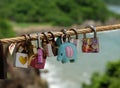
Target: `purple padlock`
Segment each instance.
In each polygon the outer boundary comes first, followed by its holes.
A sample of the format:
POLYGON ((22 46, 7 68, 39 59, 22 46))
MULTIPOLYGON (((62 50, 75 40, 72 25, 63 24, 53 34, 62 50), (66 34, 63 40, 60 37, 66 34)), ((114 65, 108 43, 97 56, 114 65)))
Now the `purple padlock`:
POLYGON ((43 51, 40 47, 38 50, 38 63, 43 63, 43 51))

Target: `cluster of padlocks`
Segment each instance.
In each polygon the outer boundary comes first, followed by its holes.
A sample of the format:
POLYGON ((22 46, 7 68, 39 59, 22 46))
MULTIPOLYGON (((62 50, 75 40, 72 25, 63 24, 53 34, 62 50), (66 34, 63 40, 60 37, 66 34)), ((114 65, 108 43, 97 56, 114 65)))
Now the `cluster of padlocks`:
MULTIPOLYGON (((75 62, 78 57, 79 52, 80 40, 77 33, 76 29, 71 29, 69 30, 74 32, 76 36, 72 38, 70 34, 67 34, 66 30, 62 30, 63 34, 60 36, 56 38, 55 37, 53 32, 41 33, 37 33, 37 38, 36 40, 32 40, 31 38, 31 34, 26 35, 22 35, 25 37, 25 41, 23 41, 15 43, 11 43, 9 47, 9 51, 12 56, 13 54, 14 60, 14 66, 17 67, 25 68, 32 67, 39 69, 44 69, 44 68, 46 61, 47 57, 57 56, 57 61, 61 61, 59 62, 64 63, 70 62, 71 63, 75 62), (40 36, 40 34, 43 34, 44 36, 45 37, 41 39, 40 36), (50 34, 51 36, 49 39, 46 35, 46 34, 50 34)), ((94 26, 89 25, 88 28, 90 28, 94 33, 94 37, 90 38, 87 38, 85 33, 84 35, 83 33, 82 45, 81 45, 83 54, 84 53, 98 53, 99 51, 99 45, 96 31, 94 26)))

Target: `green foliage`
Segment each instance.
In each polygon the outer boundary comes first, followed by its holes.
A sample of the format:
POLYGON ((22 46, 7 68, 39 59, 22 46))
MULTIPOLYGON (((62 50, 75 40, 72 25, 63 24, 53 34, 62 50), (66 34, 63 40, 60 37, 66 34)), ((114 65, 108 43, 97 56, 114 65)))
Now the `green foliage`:
POLYGON ((7 20, 0 19, 0 38, 9 37, 15 36, 15 32, 12 30, 12 26, 10 24, 7 20))
POLYGON ((16 22, 25 22, 48 23, 53 23, 53 25, 62 25, 67 26, 73 24, 79 24, 85 20, 90 20, 88 19, 104 21, 108 18, 109 18, 109 12, 106 7, 102 0, 95 0, 97 1, 91 0, 56 0, 33 0, 0 0, 0 17, 9 19, 16 22))
POLYGON ((105 73, 102 75, 97 74, 99 73, 94 73, 92 76, 91 80, 91 84, 87 84, 83 83, 83 88, 120 88, 120 59, 119 61, 113 62, 109 62, 107 65, 107 67, 105 73))

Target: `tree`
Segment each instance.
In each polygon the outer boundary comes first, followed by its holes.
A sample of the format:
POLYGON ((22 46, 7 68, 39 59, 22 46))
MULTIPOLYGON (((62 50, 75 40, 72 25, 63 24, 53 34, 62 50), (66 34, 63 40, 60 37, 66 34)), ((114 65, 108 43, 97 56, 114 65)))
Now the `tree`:
POLYGON ((111 62, 108 63, 107 66, 105 73, 102 75, 97 74, 99 73, 94 73, 91 78, 91 84, 87 84, 83 83, 82 87, 83 85, 83 88, 120 88, 120 82, 119 84, 120 80, 120 59, 119 61, 111 62))
POLYGON ((9 22, 9 21, 1 19, 0 20, 0 38, 9 37, 15 36, 15 32, 13 31, 12 27, 9 22))
POLYGON ((21 22, 25 22, 48 23, 52 23, 54 25, 60 25, 67 26, 73 24, 79 24, 85 20, 99 20, 103 22, 110 17, 110 13, 107 9, 104 2, 101 0, 95 0, 97 1, 91 0, 62 0, 64 1, 56 0, 33 0, 0 0, 0 17, 2 18, 6 18, 12 20, 10 21, 21 22))

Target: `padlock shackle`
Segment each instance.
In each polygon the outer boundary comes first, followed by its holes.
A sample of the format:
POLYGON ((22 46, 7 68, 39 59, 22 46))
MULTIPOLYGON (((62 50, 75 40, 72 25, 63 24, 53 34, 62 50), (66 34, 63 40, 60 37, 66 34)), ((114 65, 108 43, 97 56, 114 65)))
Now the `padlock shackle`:
POLYGON ((78 38, 78 34, 76 30, 76 28, 73 28, 69 30, 72 31, 75 33, 76 37, 77 40, 78 38))
POLYGON ((38 32, 37 37, 38 48, 42 47, 40 46, 41 42, 40 38, 40 34, 38 32))
POLYGON ((47 45, 49 42, 49 41, 46 34, 44 32, 40 33, 44 35, 44 39, 42 39, 43 43, 45 38, 47 45))
MULTIPOLYGON (((93 33, 94 31, 94 38, 97 38, 97 34, 96 29, 93 25, 89 25, 84 28, 90 28, 93 33)), ((83 37, 86 38, 86 33, 85 34, 84 32, 83 37)))
POLYGON ((25 40, 24 47, 23 45, 25 52, 28 52, 27 47, 25 47, 29 45, 27 45, 30 37, 26 34, 23 34, 25 35, 21 35, 24 36, 25 40))
POLYGON ((25 34, 21 36, 24 36, 25 40, 25 43, 27 43, 29 39, 28 37, 30 37, 26 34, 25 34))
POLYGON ((66 38, 68 37, 68 42, 70 42, 70 35, 68 34, 67 33, 66 29, 62 29, 61 32, 63 32, 64 35, 62 36, 63 40, 63 42, 66 42, 66 38))
POLYGON ((49 31, 48 34, 51 34, 52 39, 53 43, 55 41, 55 37, 53 33, 54 32, 49 31))

